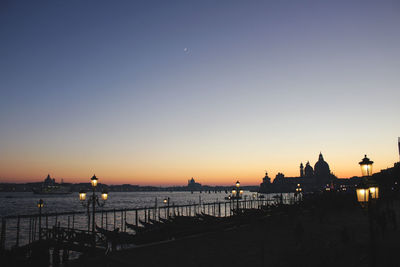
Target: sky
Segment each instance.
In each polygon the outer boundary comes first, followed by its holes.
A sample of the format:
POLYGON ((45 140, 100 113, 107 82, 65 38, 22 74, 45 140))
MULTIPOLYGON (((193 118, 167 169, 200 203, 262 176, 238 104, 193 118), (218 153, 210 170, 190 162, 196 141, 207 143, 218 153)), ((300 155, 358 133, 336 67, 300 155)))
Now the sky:
POLYGON ((374 171, 390 167, 400 159, 396 140, 400 133, 399 115, 400 111, 400 1, 124 1, 18 1, 4 0, 0 5, 0 182, 31 182, 43 180, 48 173, 58 181, 63 178, 65 182, 88 182, 94 172, 101 182, 109 184, 170 185, 185 185, 191 176, 204 185, 230 185, 239 179, 242 185, 259 185, 266 170, 272 179, 279 171, 288 176, 299 176, 299 164, 309 161, 313 167, 321 151, 334 174, 341 178, 361 175, 358 163, 366 153, 374 162, 374 171))

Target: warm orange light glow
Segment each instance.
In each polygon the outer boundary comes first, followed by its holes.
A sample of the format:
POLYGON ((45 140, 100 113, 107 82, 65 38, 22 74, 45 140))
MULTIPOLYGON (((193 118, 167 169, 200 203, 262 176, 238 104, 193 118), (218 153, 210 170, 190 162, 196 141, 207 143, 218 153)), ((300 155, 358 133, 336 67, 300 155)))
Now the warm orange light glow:
POLYGON ((367 189, 362 188, 357 188, 356 190, 358 203, 359 202, 361 203, 368 202, 369 198, 369 190, 367 189))
POLYGON ((82 191, 79 192, 79 197, 80 201, 85 201, 86 199, 86 192, 82 191))
POLYGON ((91 179, 91 183, 92 187, 96 187, 98 183, 98 178, 94 175, 91 179))
POLYGON ((38 209, 39 208, 43 208, 44 204, 44 201, 41 199, 40 199, 37 204, 38 209))
POLYGON ((379 198, 379 188, 377 187, 370 187, 369 190, 370 194, 372 199, 376 199, 379 198))
MULTIPOLYGON (((311 166, 318 160, 314 151, 307 154, 299 152, 289 158, 285 157, 277 158, 272 157, 243 159, 232 160, 228 157, 224 160, 212 158, 212 160, 204 159, 198 164, 199 159, 194 163, 187 159, 181 158, 165 163, 156 164, 150 159, 133 162, 124 158, 118 158, 118 160, 110 160, 106 162, 101 159, 93 159, 93 162, 87 162, 77 163, 71 160, 62 162, 50 161, 43 165, 38 163, 21 161, 13 162, 4 160, 0 162, 1 177, 0 182, 16 183, 35 182, 42 182, 47 173, 52 173, 58 183, 62 177, 65 183, 87 183, 94 171, 101 174, 101 183, 110 185, 115 184, 125 184, 158 186, 187 185, 187 180, 195 176, 196 181, 204 185, 221 185, 225 186, 232 185, 232 177, 236 177, 242 184, 251 185, 259 185, 265 175, 264 170, 266 169, 265 162, 268 162, 267 171, 272 180, 278 172, 283 172, 286 177, 299 177, 298 162, 304 158, 310 160, 311 166)), ((349 178, 355 176, 360 176, 360 167, 353 163, 360 161, 360 151, 350 152, 339 151, 332 151, 332 155, 326 154, 325 160, 329 163, 332 172, 339 178, 349 178), (344 152, 347 156, 343 157, 344 152)), ((393 163, 398 161, 395 154, 389 156, 383 152, 373 156, 377 160, 373 167, 377 170, 385 169, 393 166, 393 163)))

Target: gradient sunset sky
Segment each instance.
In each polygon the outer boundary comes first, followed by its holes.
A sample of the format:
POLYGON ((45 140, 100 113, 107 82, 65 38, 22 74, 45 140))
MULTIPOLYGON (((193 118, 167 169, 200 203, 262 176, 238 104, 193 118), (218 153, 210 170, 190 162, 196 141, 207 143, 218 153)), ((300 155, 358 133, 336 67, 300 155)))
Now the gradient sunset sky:
POLYGON ((47 174, 67 182, 88 182, 94 172, 103 183, 114 184, 126 183, 145 185, 184 185, 192 177, 202 184, 233 184, 238 178, 243 185, 259 184, 266 169, 271 177, 282 171, 286 176, 299 176, 299 163, 310 161, 313 167, 321 151, 334 174, 342 178, 360 175, 359 162, 366 153, 375 163, 374 171, 392 166, 398 159, 397 138, 400 134, 400 1, 131 1, 6 1, 0 2, 0 182, 15 182, 42 181, 47 174))

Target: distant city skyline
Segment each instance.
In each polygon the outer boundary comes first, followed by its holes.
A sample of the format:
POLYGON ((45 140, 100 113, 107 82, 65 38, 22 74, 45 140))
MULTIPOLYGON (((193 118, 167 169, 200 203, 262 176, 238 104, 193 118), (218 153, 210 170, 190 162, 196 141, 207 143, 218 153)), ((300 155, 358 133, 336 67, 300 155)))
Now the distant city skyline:
POLYGON ((0 5, 0 74, 0 182, 27 182, 42 181, 47 174, 67 182, 87 182, 95 172, 102 183, 113 184, 163 185, 184 185, 192 176, 202 184, 215 185, 233 184, 237 178, 245 185, 259 184, 266 170, 272 178, 280 171, 289 176, 298 176, 300 162, 315 164, 321 151, 332 171, 339 179, 360 175, 359 162, 366 153, 374 162, 374 172, 391 166, 399 160, 397 139, 400 134, 399 116, 400 82, 400 1, 117 1, 36 2, 28 1, 6 1, 0 5))

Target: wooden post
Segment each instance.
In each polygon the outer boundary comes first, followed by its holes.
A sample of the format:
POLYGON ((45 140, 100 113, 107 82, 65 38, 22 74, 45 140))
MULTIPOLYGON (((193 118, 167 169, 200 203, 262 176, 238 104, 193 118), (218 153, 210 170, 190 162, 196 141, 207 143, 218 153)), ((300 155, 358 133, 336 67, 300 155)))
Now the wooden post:
POLYGON ((107 231, 108 228, 108 212, 106 212, 105 215, 105 227, 107 231))
POLYGON ((33 217, 33 229, 32 234, 33 232, 33 237, 32 239, 33 241, 36 240, 36 232, 37 218, 35 217, 33 217))
POLYGON ((20 246, 19 245, 19 241, 20 227, 20 217, 18 214, 17 222, 17 226, 16 241, 16 247, 20 246))
POLYGON ((138 225, 138 211, 136 208, 135 213, 135 223, 137 227, 138 225))
POLYGON ((114 231, 116 228, 116 211, 114 207, 114 231))
POLYGON ((123 226, 124 228, 123 224, 124 226, 123 217, 124 217, 123 214, 123 210, 121 210, 121 226, 120 231, 123 231, 123 226))
POLYGON ((31 237, 32 223, 32 219, 33 218, 29 217, 29 224, 28 239, 29 243, 31 243, 31 237))
POLYGON ((104 222, 103 224, 104 216, 104 212, 102 208, 101 213, 101 228, 105 228, 103 226, 104 222))
POLYGON ((6 233, 6 219, 4 218, 2 218, 2 222, 0 238, 0 249, 5 249, 5 245, 6 233))
POLYGON ((125 216, 124 223, 124 232, 126 232, 126 209, 124 209, 124 218, 125 216))
POLYGON ((226 202, 224 203, 225 207, 224 206, 225 213, 225 218, 226 216, 226 202))

